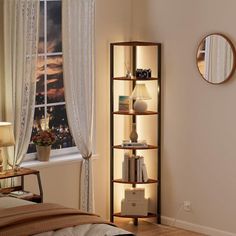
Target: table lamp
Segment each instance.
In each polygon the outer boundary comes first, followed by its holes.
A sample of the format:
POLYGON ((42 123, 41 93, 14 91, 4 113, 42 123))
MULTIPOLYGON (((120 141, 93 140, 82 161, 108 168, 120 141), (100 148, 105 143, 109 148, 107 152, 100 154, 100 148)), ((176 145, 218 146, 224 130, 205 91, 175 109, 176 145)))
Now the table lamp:
POLYGON ((146 100, 151 99, 151 98, 148 92, 145 84, 143 83, 141 84, 136 84, 136 85, 130 97, 131 99, 136 100, 134 103, 133 107, 136 112, 145 112, 147 109, 147 103, 143 100, 146 100))
POLYGON ((1 154, 2 148, 3 147, 13 146, 15 143, 13 131, 13 127, 11 123, 7 122, 0 122, 0 175, 6 173, 3 170, 3 158, 1 154))

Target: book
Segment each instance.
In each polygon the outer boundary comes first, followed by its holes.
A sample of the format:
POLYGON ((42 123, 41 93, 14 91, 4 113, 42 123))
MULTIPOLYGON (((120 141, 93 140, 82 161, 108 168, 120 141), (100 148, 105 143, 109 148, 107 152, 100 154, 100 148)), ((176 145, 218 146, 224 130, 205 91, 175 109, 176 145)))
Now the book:
POLYGON ((148 180, 147 170, 146 166, 144 162, 144 157, 142 156, 129 155, 128 153, 125 153, 123 162, 122 163, 122 180, 128 182, 128 181, 135 182, 147 182, 148 180))
POLYGON ((144 142, 133 142, 124 140, 122 143, 122 146, 125 147, 147 147, 149 146, 145 143, 147 142, 142 141, 144 142))
POLYGON ((139 179, 138 181, 139 177, 139 156, 135 156, 135 181, 137 181, 138 183, 139 179))
POLYGON ((131 156, 130 156, 129 152, 127 152, 124 154, 124 158, 122 164, 122 180, 127 182, 130 181, 130 160, 131 156))
POLYGON ((130 181, 133 182, 136 180, 135 175, 135 155, 132 155, 130 158, 130 181))
POLYGON ((122 163, 122 179, 123 181, 127 181, 128 180, 126 174, 126 165, 124 160, 122 163))
POLYGON ((142 178, 144 182, 147 182, 148 181, 148 177, 147 172, 146 165, 144 162, 142 165, 142 178))
POLYGON ((142 165, 143 167, 144 161, 144 157, 142 156, 139 157, 138 170, 138 182, 142 182, 143 180, 142 165))
POLYGON ((26 191, 21 190, 17 191, 13 191, 8 194, 8 196, 16 197, 17 198, 21 198, 33 196, 33 193, 26 191))

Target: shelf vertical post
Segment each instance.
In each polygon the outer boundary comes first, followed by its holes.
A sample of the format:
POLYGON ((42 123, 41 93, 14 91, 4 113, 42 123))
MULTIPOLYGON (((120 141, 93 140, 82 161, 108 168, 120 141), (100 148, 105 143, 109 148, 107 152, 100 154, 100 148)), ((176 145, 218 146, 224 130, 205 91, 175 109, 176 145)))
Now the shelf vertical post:
MULTIPOLYGON (((133 76, 135 76, 137 67, 137 46, 132 46, 132 72, 133 76)), ((137 226, 138 224, 138 218, 134 218, 133 220, 133 224, 137 226)), ((132 123, 136 123, 137 119, 136 120, 136 116, 132 116, 132 123)), ((132 91, 133 91, 136 85, 136 81, 133 81, 132 87, 132 91)), ((132 151, 133 156, 134 155, 136 155, 136 151, 134 148, 132 151)), ((136 188, 136 184, 132 184, 132 187, 135 188, 136 188)), ((133 101, 132 105, 132 107, 134 103, 133 101)))
POLYGON ((138 218, 133 218, 133 224, 136 226, 138 226, 138 218))
MULTIPOLYGON (((132 72, 133 76, 135 76, 137 67, 137 46, 132 46, 132 72)), ((132 84, 132 89, 131 94, 134 89, 136 85, 136 80, 134 80, 132 84)), ((135 123, 136 123, 136 116, 132 116, 132 122, 135 123)), ((132 101, 132 109, 133 107, 134 101, 132 101)), ((135 154, 137 153, 132 153, 135 154)))
MULTIPOLYGON (((137 65, 137 50, 136 46, 132 46, 132 73, 134 76, 136 71, 137 65)), ((134 89, 136 85, 136 81, 134 80, 132 84, 132 89, 131 94, 134 89)), ((136 123, 136 116, 132 116, 132 123, 136 123)), ((132 151, 133 156, 134 155, 136 155, 136 151, 134 148, 132 151)), ((134 188, 137 186, 134 184, 131 186, 134 188)), ((134 101, 132 101, 132 106, 133 108, 134 101)))
POLYGON ((157 195, 157 223, 160 224, 161 222, 161 130, 162 132, 161 121, 162 117, 161 112, 161 103, 162 105, 161 99, 162 95, 161 97, 161 44, 159 44, 157 45, 158 51, 157 57, 158 63, 158 115, 159 113, 158 122, 158 132, 157 130, 158 136, 158 151, 157 149, 158 157, 157 169, 158 171, 158 178, 157 195))
POLYGON ((113 147, 114 143, 114 132, 113 128, 114 122, 113 114, 112 113, 114 109, 114 91, 113 80, 114 74, 113 70, 114 66, 114 45, 112 44, 110 44, 110 133, 111 131, 110 140, 110 183, 110 221, 113 222, 114 220, 114 215, 113 217, 114 209, 114 187, 113 182, 114 176, 113 172, 114 166, 114 151, 112 147, 113 147))

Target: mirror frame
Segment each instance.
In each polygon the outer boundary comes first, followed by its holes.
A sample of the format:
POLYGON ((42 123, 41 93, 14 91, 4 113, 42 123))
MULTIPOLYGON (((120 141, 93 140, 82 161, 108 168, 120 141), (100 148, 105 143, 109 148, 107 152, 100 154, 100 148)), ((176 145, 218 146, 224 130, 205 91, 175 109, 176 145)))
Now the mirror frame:
POLYGON ((230 39, 228 37, 221 33, 212 33, 203 37, 203 38, 198 45, 196 53, 196 64, 198 71, 201 76, 203 80, 211 84, 218 85, 227 82, 233 75, 235 71, 236 63, 236 51, 234 45, 230 39), (204 77, 201 73, 199 69, 198 64, 197 58, 199 49, 200 46, 207 37, 211 36, 212 35, 217 35, 223 37, 229 44, 232 50, 233 56, 233 63, 232 68, 229 74, 222 82, 216 83, 211 82, 204 78, 204 77))

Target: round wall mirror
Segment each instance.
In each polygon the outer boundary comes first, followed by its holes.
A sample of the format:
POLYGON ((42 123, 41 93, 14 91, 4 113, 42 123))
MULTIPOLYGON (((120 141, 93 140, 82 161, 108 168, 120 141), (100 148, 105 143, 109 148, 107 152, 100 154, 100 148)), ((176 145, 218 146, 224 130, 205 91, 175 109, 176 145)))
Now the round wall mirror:
POLYGON ((218 33, 214 33, 207 36, 200 42, 197 52, 197 66, 200 73, 203 78, 208 82, 214 84, 220 84, 231 78, 235 69, 235 49, 231 41, 227 37, 223 35, 218 33))

